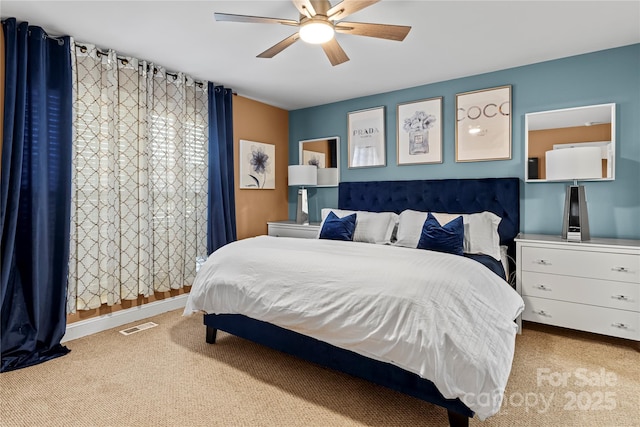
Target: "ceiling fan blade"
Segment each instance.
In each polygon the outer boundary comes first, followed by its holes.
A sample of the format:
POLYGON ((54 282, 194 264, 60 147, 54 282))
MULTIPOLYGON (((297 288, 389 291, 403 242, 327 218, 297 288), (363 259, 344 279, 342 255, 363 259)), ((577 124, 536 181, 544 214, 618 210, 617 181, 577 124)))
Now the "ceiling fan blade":
POLYGON ((316 12, 313 6, 309 0, 292 0, 293 3, 298 10, 302 16, 306 16, 310 18, 314 16, 316 12))
POLYGON ((328 10, 327 15, 330 20, 334 21, 343 19, 347 17, 347 16, 365 8, 374 4, 381 0, 344 0, 328 10))
POLYGON ((409 26, 405 26, 367 23, 347 22, 339 22, 335 27, 335 31, 339 33, 372 37, 400 41, 404 40, 404 39, 412 28, 409 26))
POLYGON ((299 39, 299 33, 295 33, 281 41, 263 52, 256 57, 261 58, 271 58, 285 49, 294 43, 299 39))
POLYGON ((221 13, 214 13, 215 19, 217 21, 243 22, 248 23, 258 23, 279 24, 297 26, 300 24, 296 21, 287 19, 270 18, 266 17, 260 17, 244 15, 240 15, 221 13))
POLYGON ((334 38, 329 41, 321 45, 324 51, 332 65, 335 66, 350 60, 346 54, 335 38, 334 38))
POLYGON ((331 4, 329 0, 309 0, 315 10, 315 14, 319 14, 321 15, 328 16, 328 11, 331 7, 331 4))

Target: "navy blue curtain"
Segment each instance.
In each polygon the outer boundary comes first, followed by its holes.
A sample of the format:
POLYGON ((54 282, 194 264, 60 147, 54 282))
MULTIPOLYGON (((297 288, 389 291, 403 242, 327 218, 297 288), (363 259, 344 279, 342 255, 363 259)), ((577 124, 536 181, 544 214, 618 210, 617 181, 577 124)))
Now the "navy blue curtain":
POLYGON ((209 254, 221 247, 237 239, 235 209, 234 184, 233 139, 232 90, 209 82, 208 87, 209 148, 209 163, 208 180, 209 184, 207 249, 209 254))
POLYGON ((72 76, 69 38, 52 39, 39 27, 30 26, 25 22, 19 24, 13 18, 2 21, 6 47, 5 54, 6 64, 1 193, 1 316, 1 373, 36 364, 66 354, 70 350, 59 344, 66 330, 66 294, 69 248, 72 136, 72 76))

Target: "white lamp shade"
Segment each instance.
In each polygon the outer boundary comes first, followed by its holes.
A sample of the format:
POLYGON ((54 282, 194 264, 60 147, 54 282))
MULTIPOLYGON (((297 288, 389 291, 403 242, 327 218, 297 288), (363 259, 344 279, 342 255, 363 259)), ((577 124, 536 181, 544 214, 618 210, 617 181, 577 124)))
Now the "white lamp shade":
POLYGON ((313 186, 317 185, 317 172, 318 168, 314 165, 288 165, 288 186, 313 186))
POLYGON ((582 180, 587 179, 602 178, 602 156, 600 147, 573 147, 569 148, 563 148, 547 151, 545 155, 546 165, 546 180, 582 180))

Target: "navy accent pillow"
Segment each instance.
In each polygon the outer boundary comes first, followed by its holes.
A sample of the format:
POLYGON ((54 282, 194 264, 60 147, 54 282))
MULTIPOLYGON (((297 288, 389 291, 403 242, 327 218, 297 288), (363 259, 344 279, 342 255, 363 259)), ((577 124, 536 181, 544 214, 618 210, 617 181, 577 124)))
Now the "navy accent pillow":
POLYGON ((429 212, 424 223, 417 248, 449 253, 462 256, 463 255, 464 233, 464 225, 462 215, 456 218, 443 226, 441 226, 435 217, 429 212))
POLYGON ((319 238, 323 239, 352 241, 356 224, 356 214, 351 214, 344 217, 340 218, 333 212, 330 212, 326 218, 321 229, 319 238))

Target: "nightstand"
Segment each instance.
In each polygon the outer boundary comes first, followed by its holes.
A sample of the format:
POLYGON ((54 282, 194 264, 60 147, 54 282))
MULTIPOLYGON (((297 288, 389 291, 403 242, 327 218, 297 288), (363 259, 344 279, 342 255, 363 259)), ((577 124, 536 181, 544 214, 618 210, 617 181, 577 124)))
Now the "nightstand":
POLYGON ((522 315, 523 320, 640 341, 640 240, 606 239, 596 238, 583 242, 568 242, 559 236, 520 234, 516 239, 517 273, 516 288, 523 298, 526 305, 522 315))
POLYGON ((320 223, 312 223, 304 225, 302 224, 298 224, 294 221, 279 221, 275 222, 268 222, 268 236, 284 237, 307 238, 317 238, 320 228, 320 223))

